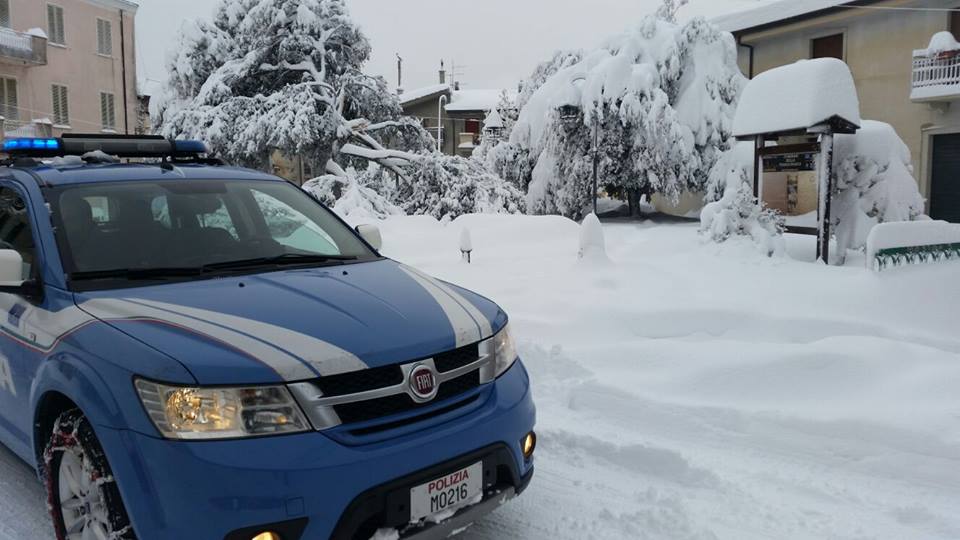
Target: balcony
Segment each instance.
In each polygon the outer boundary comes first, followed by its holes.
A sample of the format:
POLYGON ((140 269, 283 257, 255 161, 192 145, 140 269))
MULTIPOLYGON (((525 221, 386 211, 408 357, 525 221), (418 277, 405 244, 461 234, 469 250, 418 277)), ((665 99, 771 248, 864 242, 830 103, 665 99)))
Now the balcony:
POLYGON ((47 38, 41 35, 19 32, 5 28, 0 28, 0 63, 9 65, 26 66, 38 66, 47 64, 47 38))

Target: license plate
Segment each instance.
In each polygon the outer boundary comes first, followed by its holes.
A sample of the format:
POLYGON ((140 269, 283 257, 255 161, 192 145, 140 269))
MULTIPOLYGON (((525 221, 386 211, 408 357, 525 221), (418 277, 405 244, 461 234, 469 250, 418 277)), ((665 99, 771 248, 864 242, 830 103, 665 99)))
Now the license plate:
POLYGON ((483 463, 479 462, 472 465, 413 488, 410 493, 411 522, 417 522, 424 518, 446 511, 454 510, 482 496, 483 488, 483 463))

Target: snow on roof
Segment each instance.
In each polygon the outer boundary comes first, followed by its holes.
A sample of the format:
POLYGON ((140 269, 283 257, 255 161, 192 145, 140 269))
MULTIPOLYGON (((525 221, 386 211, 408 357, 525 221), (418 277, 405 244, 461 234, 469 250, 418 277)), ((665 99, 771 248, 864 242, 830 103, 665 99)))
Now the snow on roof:
POLYGON ((450 103, 444 108, 449 112, 482 111, 488 111, 496 108, 500 100, 503 91, 499 89, 477 89, 473 90, 460 90, 454 92, 450 103))
POLYGON ((712 20, 722 31, 734 32, 749 29, 784 20, 813 13, 853 2, 853 0, 782 0, 767 5, 718 17, 712 20))
POLYGON ((413 102, 430 96, 434 94, 438 94, 445 91, 450 91, 450 86, 446 84, 439 84, 406 91, 400 95, 400 99, 401 105, 406 105, 413 102))
POLYGON ((496 108, 493 108, 484 120, 483 122, 484 128, 489 129, 500 129, 504 128, 504 123, 502 118, 496 108))
POLYGON ((804 60, 764 72, 749 82, 742 94, 734 121, 733 131, 734 137, 744 137, 765 133, 777 133, 804 129, 821 124, 835 117, 839 117, 857 126, 861 125, 858 96, 851 72, 845 63, 832 57, 812 60, 804 60))

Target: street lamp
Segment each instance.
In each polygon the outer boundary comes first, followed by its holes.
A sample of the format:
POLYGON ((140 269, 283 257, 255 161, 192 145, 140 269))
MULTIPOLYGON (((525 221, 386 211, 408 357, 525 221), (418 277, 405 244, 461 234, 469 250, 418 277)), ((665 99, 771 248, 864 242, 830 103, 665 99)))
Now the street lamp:
POLYGON ((441 95, 438 101, 438 107, 437 146, 437 152, 442 153, 441 142, 442 118, 443 105, 447 102, 448 98, 446 95, 441 95))

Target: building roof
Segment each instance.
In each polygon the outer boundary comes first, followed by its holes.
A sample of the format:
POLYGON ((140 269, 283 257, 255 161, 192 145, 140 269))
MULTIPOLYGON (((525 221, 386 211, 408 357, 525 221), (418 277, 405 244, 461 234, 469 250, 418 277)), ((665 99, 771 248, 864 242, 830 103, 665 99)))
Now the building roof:
POLYGON ((712 20, 721 30, 732 32, 740 32, 799 18, 810 16, 819 12, 830 10, 843 5, 861 3, 854 0, 781 0, 755 8, 718 17, 712 20))
POLYGON ((400 104, 405 107, 424 101, 437 99, 442 95, 448 95, 449 101, 444 108, 447 112, 486 112, 497 108, 504 90, 500 89, 470 89, 453 90, 450 85, 442 84, 415 89, 400 95, 400 104))

